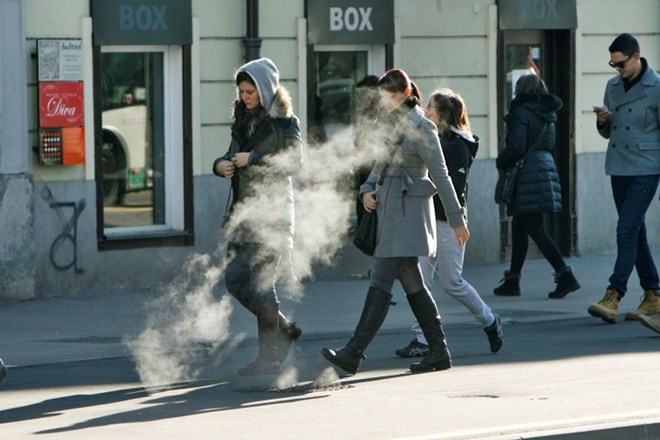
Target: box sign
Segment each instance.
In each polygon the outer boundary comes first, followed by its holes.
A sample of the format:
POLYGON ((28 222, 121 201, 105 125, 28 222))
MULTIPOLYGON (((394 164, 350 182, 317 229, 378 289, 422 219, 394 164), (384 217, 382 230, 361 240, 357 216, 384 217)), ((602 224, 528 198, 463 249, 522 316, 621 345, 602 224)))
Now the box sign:
POLYGON ((575 29, 577 25, 576 0, 500 0, 498 4, 499 12, 499 29, 504 30, 545 29, 575 29))
POLYGON ((393 0, 307 0, 308 44, 394 44, 394 23, 393 0))
POLYGON ((92 0, 93 38, 95 45, 192 45, 192 13, 190 0, 92 0))

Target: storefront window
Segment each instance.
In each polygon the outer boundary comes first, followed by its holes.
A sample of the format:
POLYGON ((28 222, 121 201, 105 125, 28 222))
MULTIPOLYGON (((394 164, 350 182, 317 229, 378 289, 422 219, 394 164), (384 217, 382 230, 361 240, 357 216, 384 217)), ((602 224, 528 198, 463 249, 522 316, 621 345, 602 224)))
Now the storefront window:
POLYGON ((102 80, 102 117, 103 135, 102 152, 104 223, 105 228, 164 224, 164 192, 163 183, 165 178, 163 134, 163 53, 115 52, 101 54, 102 80))
POLYGON ((99 197, 99 223, 103 225, 102 235, 112 239, 131 238, 157 233, 182 231, 185 227, 184 161, 183 110, 184 106, 182 48, 174 46, 103 46, 100 51, 98 76, 100 121, 101 129, 96 138, 101 141, 97 147, 97 193, 99 197))
POLYGON ((331 139, 333 135, 346 129, 354 122, 357 103, 355 85, 367 74, 368 52, 358 51, 323 51, 315 53, 316 96, 315 121, 319 132, 317 135, 319 140, 331 139))

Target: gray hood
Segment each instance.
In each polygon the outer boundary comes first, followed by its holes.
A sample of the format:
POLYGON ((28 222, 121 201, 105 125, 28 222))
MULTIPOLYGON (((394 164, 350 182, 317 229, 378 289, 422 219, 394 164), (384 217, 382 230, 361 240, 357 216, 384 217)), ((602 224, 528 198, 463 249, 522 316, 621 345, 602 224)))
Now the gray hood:
POLYGON ((259 95, 262 107, 268 112, 270 111, 274 96, 279 86, 279 73, 277 68, 273 62, 267 58, 260 58, 246 63, 237 70, 236 75, 242 71, 244 71, 251 77, 255 84, 259 95))

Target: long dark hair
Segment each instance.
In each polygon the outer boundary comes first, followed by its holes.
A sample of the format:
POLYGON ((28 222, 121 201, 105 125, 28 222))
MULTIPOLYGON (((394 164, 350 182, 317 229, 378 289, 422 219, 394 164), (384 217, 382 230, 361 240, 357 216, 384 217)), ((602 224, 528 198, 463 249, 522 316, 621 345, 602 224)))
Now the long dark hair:
MULTIPOLYGON (((240 97, 234 102, 233 111, 233 116, 237 130, 241 138, 248 138, 249 126, 251 123, 253 128, 260 124, 266 116, 265 110, 261 104, 253 110, 249 111, 240 97)), ((243 82, 247 82, 256 87, 255 83, 251 76, 245 71, 240 71, 236 76, 235 83, 237 87, 243 82)))
POLYGON ((383 76, 381 76, 378 82, 378 87, 389 92, 398 93, 404 93, 409 94, 410 98, 416 101, 415 104, 422 102, 422 96, 420 91, 416 84, 412 81, 404 70, 396 68, 388 70, 383 76))

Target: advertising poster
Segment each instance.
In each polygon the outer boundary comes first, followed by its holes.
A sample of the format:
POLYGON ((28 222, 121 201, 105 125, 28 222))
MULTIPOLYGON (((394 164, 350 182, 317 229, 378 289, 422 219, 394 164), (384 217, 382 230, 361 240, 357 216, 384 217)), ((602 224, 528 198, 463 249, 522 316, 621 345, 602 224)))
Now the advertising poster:
POLYGON ((39 127, 65 127, 84 126, 84 101, 83 82, 66 82, 57 81, 53 82, 39 82, 39 127))
POLYGON ((38 40, 37 48, 38 56, 38 81, 83 81, 83 61, 82 40, 70 39, 72 40, 38 40))

